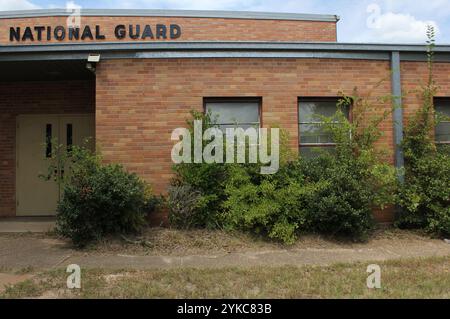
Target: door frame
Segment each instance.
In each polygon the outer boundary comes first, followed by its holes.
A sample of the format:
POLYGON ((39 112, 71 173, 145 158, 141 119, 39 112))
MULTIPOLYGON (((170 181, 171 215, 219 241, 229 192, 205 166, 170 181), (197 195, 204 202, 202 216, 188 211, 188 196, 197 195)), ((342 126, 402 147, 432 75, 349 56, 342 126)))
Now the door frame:
MULTIPOLYGON (((43 117, 47 116, 49 117, 53 116, 54 117, 90 117, 94 118, 94 129, 93 127, 94 136, 93 137, 95 141, 96 130, 95 113, 46 113, 42 114, 38 113, 31 114, 19 114, 16 116, 15 131, 15 186, 15 215, 19 217, 27 217, 32 216, 28 214, 20 214, 18 210, 19 205, 19 168, 20 170, 19 163, 20 154, 19 150, 20 132, 20 128, 19 123, 22 118, 43 117)), ((32 215, 34 217, 54 217, 54 215, 32 215)))

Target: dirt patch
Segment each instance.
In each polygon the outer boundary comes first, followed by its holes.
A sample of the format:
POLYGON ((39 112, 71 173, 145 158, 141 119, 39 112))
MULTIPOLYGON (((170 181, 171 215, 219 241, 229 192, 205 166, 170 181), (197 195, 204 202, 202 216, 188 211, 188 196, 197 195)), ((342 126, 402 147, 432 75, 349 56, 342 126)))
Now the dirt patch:
POLYGON ((104 279, 107 284, 112 284, 117 282, 118 281, 123 280, 127 278, 132 276, 132 274, 128 272, 124 272, 126 273, 119 273, 107 274, 103 276, 104 279))
POLYGON ((70 291, 69 291, 66 289, 57 289, 53 290, 49 290, 44 292, 39 296, 35 299, 53 299, 70 298, 70 291))
POLYGON ((32 274, 18 274, 4 273, 0 273, 0 292, 1 294, 4 290, 5 292, 6 287, 20 283, 32 278, 32 274))

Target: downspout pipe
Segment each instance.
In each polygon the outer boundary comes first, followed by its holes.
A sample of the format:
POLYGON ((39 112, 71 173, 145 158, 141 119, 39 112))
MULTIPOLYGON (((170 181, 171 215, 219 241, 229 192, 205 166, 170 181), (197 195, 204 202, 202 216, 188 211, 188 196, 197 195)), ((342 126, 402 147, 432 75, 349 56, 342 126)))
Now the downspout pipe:
MULTIPOLYGON (((397 51, 392 51, 391 54, 391 82, 393 99, 394 103, 393 120, 393 129, 394 145, 395 157, 394 155, 395 163, 395 167, 399 169, 404 167, 404 155, 402 150, 401 145, 403 138, 403 114, 402 101, 401 82, 400 59, 400 53, 397 51)), ((401 183, 405 182, 404 181, 404 174, 401 172, 399 172, 398 178, 401 183)))

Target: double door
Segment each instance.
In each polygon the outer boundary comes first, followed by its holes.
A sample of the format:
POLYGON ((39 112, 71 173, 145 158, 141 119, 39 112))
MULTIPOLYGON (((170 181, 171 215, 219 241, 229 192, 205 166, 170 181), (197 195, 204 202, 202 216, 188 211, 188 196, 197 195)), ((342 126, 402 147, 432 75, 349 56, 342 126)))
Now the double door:
MULTIPOLYGON (((21 216, 51 216, 56 214, 57 203, 61 196, 61 186, 54 179, 46 180, 41 176, 49 175, 49 165, 54 162, 55 152, 69 148, 73 145, 85 146, 90 148, 94 147, 95 121, 93 113, 83 115, 20 115, 17 120, 16 143, 16 159, 17 163, 16 174, 16 200, 17 204, 16 215, 21 216)), ((54 174, 63 174, 65 168, 56 165, 54 174)))

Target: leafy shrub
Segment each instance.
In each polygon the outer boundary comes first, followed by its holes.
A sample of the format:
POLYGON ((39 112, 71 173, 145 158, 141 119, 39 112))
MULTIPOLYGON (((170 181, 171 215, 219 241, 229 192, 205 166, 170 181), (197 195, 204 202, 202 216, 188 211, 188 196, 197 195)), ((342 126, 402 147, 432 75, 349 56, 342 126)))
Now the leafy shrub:
POLYGON ((336 236, 341 236, 359 240, 367 238, 373 226, 373 219, 374 195, 370 184, 366 175, 364 177, 365 163, 356 159, 352 159, 345 161, 338 161, 336 157, 331 155, 323 154, 316 158, 301 161, 301 168, 307 175, 308 184, 317 185, 314 192, 309 193, 304 200, 308 213, 307 218, 309 222, 311 230, 318 233, 336 236))
MULTIPOLYGON (((383 152, 376 150, 374 144, 382 134, 378 127, 383 120, 390 114, 389 110, 379 115, 373 110, 378 107, 371 104, 368 98, 360 97, 356 89, 352 97, 344 96, 337 106, 337 111, 334 116, 320 119, 324 122, 324 129, 329 132, 336 143, 335 151, 330 154, 324 152, 318 158, 293 160, 288 144, 288 136, 282 130, 280 145, 280 169, 275 175, 260 175, 260 164, 180 164, 175 166, 176 177, 169 192, 170 220, 175 226, 184 228, 195 227, 222 227, 254 232, 285 243, 293 243, 299 232, 313 231, 358 239, 363 239, 367 237, 373 225, 372 209, 376 206, 384 206, 392 203, 396 185, 396 170, 386 162, 383 152), (347 119, 341 109, 352 102, 354 115, 352 123, 347 119)), ((188 122, 193 132, 193 120, 202 120, 204 130, 215 125, 209 116, 194 112, 192 121, 188 122)), ((380 102, 386 103, 386 98, 380 102)))
POLYGON ((182 185, 174 185, 169 188, 168 204, 169 208, 169 220, 170 224, 178 228, 188 229, 197 226, 201 224, 205 224, 204 221, 199 221, 199 212, 207 209, 208 200, 205 200, 201 193, 190 185, 186 184, 182 185))
POLYGON ((429 155, 419 159, 414 162, 414 167, 410 164, 406 166, 405 182, 400 189, 399 196, 399 204, 403 207, 403 211, 396 224, 402 227, 424 228, 430 232, 439 235, 450 235, 450 157, 446 154, 435 153, 432 157, 429 155))
MULTIPOLYGON (((259 233, 288 244, 294 243, 297 233, 314 232, 358 240, 366 239, 373 227, 373 209, 378 195, 374 188, 372 175, 366 174, 366 163, 353 159, 346 162, 338 161, 334 155, 324 153, 316 158, 308 159, 301 159, 284 165, 277 174, 254 178, 244 166, 233 166, 226 188, 227 199, 224 203, 224 217, 227 228, 237 229, 259 233)), ((390 169, 387 174, 391 174, 390 183, 394 183, 395 176, 390 169)))
POLYGON ((102 165, 100 157, 85 149, 77 147, 73 147, 68 158, 70 170, 63 182, 63 196, 58 206, 57 223, 57 231, 63 236, 71 239, 76 246, 83 246, 90 242, 111 234, 134 233, 139 232, 146 223, 146 214, 155 208, 157 201, 155 197, 151 195, 151 191, 148 185, 135 174, 129 173, 120 165, 114 164, 102 165))
MULTIPOLYGON (((225 198, 224 185, 228 172, 228 166, 220 163, 183 163, 172 166, 175 173, 175 177, 169 190, 169 220, 173 222, 175 226, 183 228, 199 227, 216 228, 221 226, 221 207, 222 203, 225 198), (190 198, 189 193, 197 199, 194 204, 190 198), (185 210, 182 208, 183 206, 190 207, 185 210)), ((210 115, 192 111, 192 119, 187 122, 192 138, 191 142, 192 144, 191 150, 194 151, 193 142, 193 127, 195 119, 203 122, 203 131, 214 126, 214 122, 210 115)))
MULTIPOLYGON (((308 186, 301 185, 300 182, 292 178, 285 178, 287 171, 278 173, 273 175, 266 175, 252 174, 251 170, 243 165, 233 165, 230 170, 230 178, 227 182, 226 189, 227 199, 224 203, 225 212, 224 217, 227 228, 236 229, 255 232, 286 243, 293 243, 296 237, 295 234, 298 228, 301 228, 305 222, 306 211, 301 203, 301 199, 305 192, 309 191, 308 186)), ((283 166, 282 170, 286 170, 288 165, 283 166)))
POLYGON ((406 127, 402 146, 405 158, 405 178, 398 195, 398 203, 403 209, 397 221, 397 226, 404 227, 423 228, 438 235, 450 235, 450 155, 445 148, 437 149, 432 132, 439 119, 434 112, 433 100, 437 89, 434 83, 432 71, 433 63, 433 54, 432 49, 434 45, 434 31, 430 27, 428 31, 429 41, 428 63, 429 73, 428 81, 422 90, 422 104, 415 114, 410 118, 406 127))
MULTIPOLYGON (((233 166, 226 184, 227 198, 224 203, 224 214, 226 226, 265 234, 269 237, 287 243, 292 243, 299 232, 315 232, 347 237, 358 240, 367 238, 373 226, 373 207, 393 204, 396 185, 396 170, 386 162, 384 153, 376 149, 374 144, 382 134, 378 127, 383 120, 390 114, 389 110, 378 116, 372 116, 374 107, 367 97, 360 97, 356 89, 352 97, 344 96, 338 104, 336 114, 331 117, 320 117, 324 124, 324 130, 330 133, 336 146, 333 152, 322 152, 315 158, 284 161, 278 173, 274 175, 264 176, 258 174, 247 165, 233 166), (353 105, 353 122, 349 121, 341 110, 343 106, 350 103, 353 105)), ((385 97, 381 102, 387 102, 385 97)))
POLYGON ((191 164, 180 164, 175 168, 176 174, 176 178, 169 189, 169 198, 175 199, 169 202, 169 220, 176 221, 175 225, 184 228, 200 227, 213 228, 217 228, 221 226, 220 215, 220 208, 225 196, 223 189, 228 167, 222 164, 193 163, 191 164), (177 209, 183 205, 193 208, 187 217, 184 219, 174 215, 181 212, 177 209), (189 190, 194 197, 198 198, 197 203, 193 207, 189 196, 184 197, 179 194, 172 194, 172 192, 179 192, 181 187, 182 192, 189 190), (182 203, 185 198, 186 202, 182 203))

